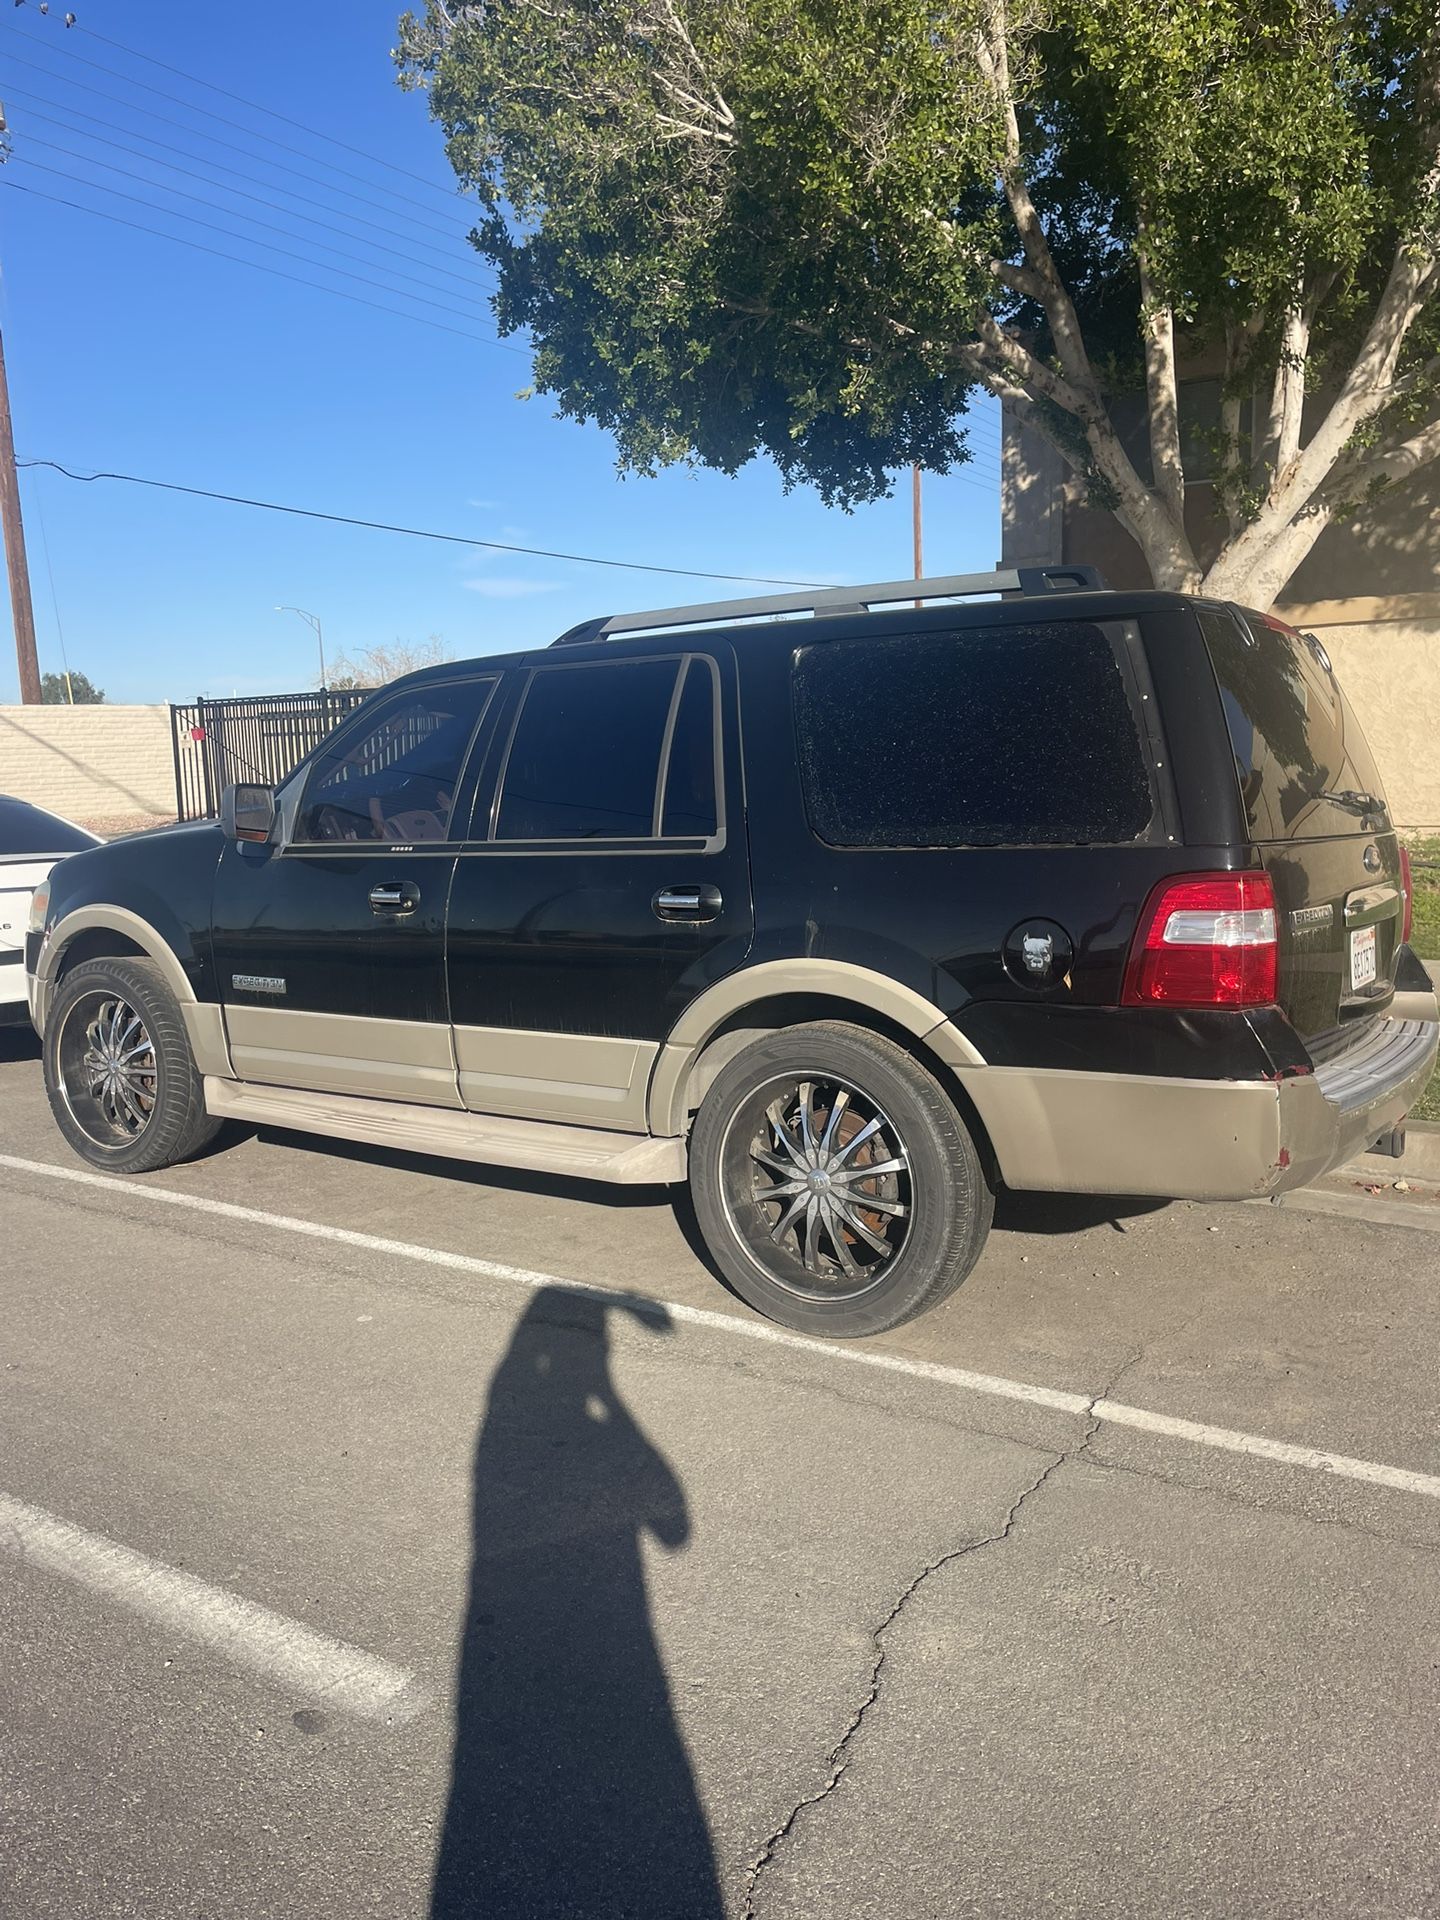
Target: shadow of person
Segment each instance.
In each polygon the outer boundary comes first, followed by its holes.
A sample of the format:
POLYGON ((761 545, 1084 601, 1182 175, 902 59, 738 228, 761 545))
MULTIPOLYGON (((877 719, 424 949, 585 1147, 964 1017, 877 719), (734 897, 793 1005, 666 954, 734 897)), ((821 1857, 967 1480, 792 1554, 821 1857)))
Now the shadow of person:
POLYGON ((710 1841, 651 1624, 641 1545, 646 1531, 671 1551, 685 1546, 690 1528, 682 1486, 620 1400, 609 1369, 609 1315, 627 1312, 656 1333, 671 1330, 666 1311, 626 1301, 603 1302, 550 1287, 535 1296, 493 1378, 474 1456, 472 1572, 457 1687, 452 1780, 432 1886, 431 1920, 622 1920, 718 1920, 723 1912, 710 1841))

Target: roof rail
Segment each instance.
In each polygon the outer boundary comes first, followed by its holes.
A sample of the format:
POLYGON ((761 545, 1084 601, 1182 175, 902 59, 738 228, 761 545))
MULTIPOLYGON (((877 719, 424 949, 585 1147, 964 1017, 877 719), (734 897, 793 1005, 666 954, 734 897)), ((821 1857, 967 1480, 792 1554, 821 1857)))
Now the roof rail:
POLYGON ((552 642, 553 646, 578 645, 618 635, 674 627, 758 620, 788 614, 858 614, 886 604, 989 595, 1043 596, 1047 593, 1103 590, 1107 584, 1095 567, 1079 565, 1006 569, 989 573, 935 577, 829 588, 676 607, 591 619, 572 627, 552 642))

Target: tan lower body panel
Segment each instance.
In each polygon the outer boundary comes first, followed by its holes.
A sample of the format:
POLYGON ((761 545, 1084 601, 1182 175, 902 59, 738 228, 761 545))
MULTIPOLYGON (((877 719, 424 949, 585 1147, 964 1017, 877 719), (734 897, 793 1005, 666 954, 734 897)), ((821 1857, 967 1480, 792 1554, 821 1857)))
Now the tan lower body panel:
POLYGON ((386 1100, 242 1084, 209 1076, 204 1081, 205 1103, 210 1114, 248 1123, 354 1140, 399 1150, 440 1155, 473 1162, 620 1184, 667 1184, 686 1179, 685 1142, 612 1131, 414 1107, 386 1100))
POLYGON ((460 1026, 454 1030, 461 1098, 471 1111, 640 1132, 646 1129, 646 1094, 651 1066, 659 1049, 652 1041, 547 1032, 460 1026))
POLYGON ((213 1003, 181 1002, 180 1010, 195 1063, 201 1075, 229 1076, 230 1066, 223 1015, 220 1007, 213 1003))
POLYGON ((1440 1006, 1434 993, 1422 991, 1410 991, 1400 990, 1395 993, 1391 1004, 1387 1010, 1388 1017, 1397 1020, 1417 1020, 1434 1023, 1440 1018, 1440 1006))
POLYGON ((1282 1126, 1280 1088, 1275 1082, 1219 1082, 988 1066, 959 1073, 987 1131, 1006 1184, 1015 1189, 1149 1195, 1204 1199, 1239 1198, 1272 1191, 1281 1183, 1282 1126))
POLYGON ((404 1021, 244 1005, 225 1008, 232 1070, 241 1081, 305 1090, 342 1093, 450 1108, 460 1108, 450 1028, 445 1022, 404 1021))

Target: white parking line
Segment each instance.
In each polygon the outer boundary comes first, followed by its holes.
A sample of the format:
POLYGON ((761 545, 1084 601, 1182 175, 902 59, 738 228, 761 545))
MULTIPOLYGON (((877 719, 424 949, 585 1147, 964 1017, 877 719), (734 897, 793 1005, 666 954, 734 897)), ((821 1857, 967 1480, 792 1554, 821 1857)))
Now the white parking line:
POLYGON ((383 1659, 321 1633, 189 1574, 0 1492, 0 1551, 91 1589, 153 1623, 201 1644, 238 1666, 360 1719, 384 1722, 408 1721, 425 1703, 425 1695, 411 1674, 383 1659))
POLYGON ((673 1321, 837 1361, 846 1365, 891 1372, 971 1392, 1087 1417, 1208 1449, 1245 1455, 1321 1475, 1335 1476, 1440 1500, 1440 1476, 1275 1440, 1260 1435, 1177 1418, 1103 1398, 927 1362, 871 1348, 823 1342, 755 1319, 640 1296, 484 1259, 66 1167, 0 1154, 0 1168, 94 1188, 141 1200, 318 1239, 533 1289, 552 1287, 599 1300, 623 1299, 664 1309, 673 1321))

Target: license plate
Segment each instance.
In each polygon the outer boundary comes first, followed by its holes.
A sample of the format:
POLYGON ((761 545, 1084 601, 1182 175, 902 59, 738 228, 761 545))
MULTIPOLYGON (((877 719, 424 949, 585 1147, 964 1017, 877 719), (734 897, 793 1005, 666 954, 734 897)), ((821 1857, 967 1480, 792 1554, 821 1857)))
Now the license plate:
POLYGON ((1350 963, 1351 985, 1354 990, 1375 982, 1377 975, 1377 929, 1373 926, 1353 931, 1350 936, 1350 963))

